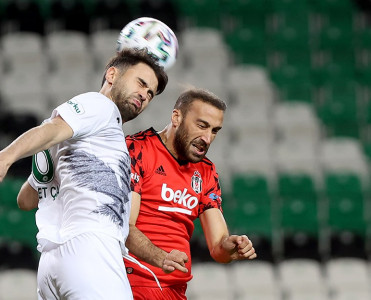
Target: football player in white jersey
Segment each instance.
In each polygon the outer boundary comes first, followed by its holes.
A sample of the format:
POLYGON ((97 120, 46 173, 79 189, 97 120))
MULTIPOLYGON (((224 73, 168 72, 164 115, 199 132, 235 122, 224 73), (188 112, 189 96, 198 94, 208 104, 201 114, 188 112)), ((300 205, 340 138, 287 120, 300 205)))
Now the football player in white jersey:
POLYGON ((19 159, 38 153, 33 160, 33 176, 24 187, 39 189, 36 199, 39 207, 36 216, 38 228, 38 248, 41 253, 38 272, 38 299, 132 299, 132 293, 128 282, 122 257, 129 228, 128 223, 130 208, 130 161, 121 124, 138 116, 146 107, 155 95, 160 94, 167 85, 167 74, 144 51, 126 49, 113 57, 106 67, 104 84, 99 92, 92 92, 79 95, 58 106, 43 124, 26 132, 0 152, 0 182, 3 180, 10 166, 19 159))

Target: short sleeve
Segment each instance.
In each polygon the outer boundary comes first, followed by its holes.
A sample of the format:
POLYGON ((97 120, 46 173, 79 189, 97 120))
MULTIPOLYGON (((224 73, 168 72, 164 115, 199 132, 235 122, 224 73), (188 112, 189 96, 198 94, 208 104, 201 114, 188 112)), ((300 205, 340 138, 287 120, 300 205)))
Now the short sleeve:
POLYGON ((101 94, 97 93, 88 93, 79 95, 67 101, 56 108, 53 112, 52 117, 59 115, 63 118, 72 129, 74 133, 72 138, 80 138, 92 135, 106 127, 107 124, 111 118, 115 105, 113 102, 101 94))
POLYGON ((33 189, 37 190, 36 182, 32 174, 28 177, 27 181, 33 189))
POLYGON ((212 208, 216 208, 222 211, 222 204, 221 189, 219 181, 219 177, 215 169, 215 165, 212 165, 210 176, 208 182, 208 184, 201 198, 201 200, 199 206, 199 215, 203 213, 206 210, 212 208))
POLYGON ((131 139, 127 139, 126 141, 130 157, 131 157, 131 190, 139 194, 141 194, 142 190, 142 186, 144 173, 143 162, 143 147, 141 144, 137 143, 131 139))

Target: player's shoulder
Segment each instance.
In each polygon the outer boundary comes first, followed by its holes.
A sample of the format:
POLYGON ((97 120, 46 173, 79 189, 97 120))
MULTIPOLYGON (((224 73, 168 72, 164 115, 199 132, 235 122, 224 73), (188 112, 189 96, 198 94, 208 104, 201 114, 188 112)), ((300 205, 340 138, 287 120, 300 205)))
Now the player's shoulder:
POLYGON ((200 163, 206 166, 207 168, 212 167, 214 166, 213 162, 205 156, 200 163))
POLYGON ((102 94, 97 92, 86 92, 88 93, 83 93, 75 96, 66 102, 66 104, 72 107, 77 113, 82 114, 87 111, 88 112, 97 113, 98 116, 103 116, 109 114, 111 114, 114 109, 115 105, 112 101, 102 94))
POLYGON ((82 93, 75 96, 70 100, 87 101, 99 101, 106 98, 109 99, 102 94, 97 92, 88 92, 86 93, 82 93))
POLYGON ((198 163, 198 168, 202 168, 204 172, 214 173, 216 172, 216 168, 214 164, 211 160, 206 157, 205 157, 198 163))
POLYGON ((134 134, 128 135, 126 137, 126 141, 129 142, 145 142, 149 140, 157 135, 154 129, 152 127, 148 129, 143 131, 138 132, 134 134))
POLYGON ((126 137, 126 143, 128 147, 129 151, 133 151, 135 149, 142 149, 141 151, 148 148, 151 149, 156 140, 153 139, 157 139, 157 135, 155 130, 151 127, 149 129, 135 133, 136 134, 128 135, 126 137))

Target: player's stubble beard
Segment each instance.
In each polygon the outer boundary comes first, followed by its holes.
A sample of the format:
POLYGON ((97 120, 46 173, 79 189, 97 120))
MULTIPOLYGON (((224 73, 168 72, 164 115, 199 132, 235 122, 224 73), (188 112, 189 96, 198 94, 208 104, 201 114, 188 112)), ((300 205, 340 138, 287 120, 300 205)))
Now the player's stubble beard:
POLYGON ((130 99, 135 96, 129 94, 125 85, 119 86, 118 87, 116 84, 112 86, 111 91, 111 98, 113 101, 117 106, 119 110, 121 115, 122 121, 124 123, 131 120, 135 118, 140 114, 141 110, 138 110, 136 106, 132 103, 131 104, 130 99))
POLYGON ((173 144, 179 160, 186 160, 190 162, 195 163, 200 162, 205 156, 208 150, 208 145, 206 145, 203 141, 198 138, 194 139, 195 140, 190 140, 188 132, 185 125, 184 126, 184 122, 181 122, 176 132, 175 132, 173 144), (203 146, 206 152, 202 155, 192 154, 191 150, 190 149, 192 143, 195 144, 199 144, 203 146))

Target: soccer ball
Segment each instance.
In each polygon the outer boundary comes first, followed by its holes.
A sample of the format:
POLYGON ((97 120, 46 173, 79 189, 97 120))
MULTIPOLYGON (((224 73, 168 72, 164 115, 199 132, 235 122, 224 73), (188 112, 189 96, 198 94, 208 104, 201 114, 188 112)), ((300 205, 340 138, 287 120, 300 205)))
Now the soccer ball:
POLYGON ((175 34, 167 25, 157 19, 146 17, 142 17, 129 22, 121 31, 117 43, 117 50, 118 52, 126 48, 147 48, 148 50, 161 66, 168 70, 176 61, 178 53, 178 42, 175 34))

